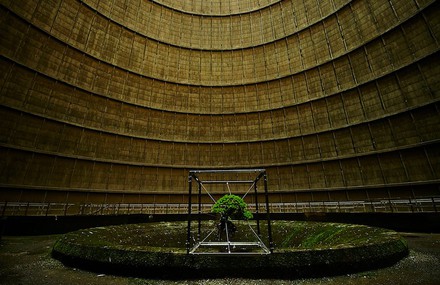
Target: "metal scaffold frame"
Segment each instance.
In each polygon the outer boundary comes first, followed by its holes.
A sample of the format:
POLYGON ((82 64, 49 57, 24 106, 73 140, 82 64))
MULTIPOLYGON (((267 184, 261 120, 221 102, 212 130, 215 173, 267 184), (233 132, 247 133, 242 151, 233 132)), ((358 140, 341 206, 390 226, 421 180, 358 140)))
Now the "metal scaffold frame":
POLYGON ((190 170, 188 178, 189 191, 188 200, 188 214, 187 237, 186 246, 187 254, 247 254, 268 254, 273 253, 274 246, 272 238, 271 220, 270 215, 269 199, 267 183, 267 174, 265 169, 238 169, 234 170, 190 170), (243 199, 253 190, 256 214, 255 216, 256 224, 256 233, 248 221, 248 225, 251 231, 256 238, 256 241, 236 242, 231 241, 228 234, 227 223, 226 226, 226 241, 220 241, 214 242, 210 241, 206 241, 216 229, 215 227, 203 240, 201 239, 202 189, 203 189, 213 202, 216 202, 215 198, 209 192, 203 184, 225 184, 230 194, 232 194, 229 184, 249 184, 251 185, 242 198, 243 199), (266 210, 267 232, 267 239, 269 243, 269 248, 265 245, 261 238, 260 221, 258 198, 258 183, 263 177, 266 210), (256 178, 252 180, 201 180, 198 175, 203 173, 220 174, 256 173, 256 178), (193 238, 191 229, 193 217, 192 208, 192 187, 193 179, 198 185, 198 206, 197 219, 198 223, 197 234, 197 240, 193 238), (235 252, 230 249, 236 247, 258 248, 262 250, 258 252, 253 251, 245 252, 235 252), (223 247, 227 249, 225 252, 210 252, 202 251, 202 247, 223 247))

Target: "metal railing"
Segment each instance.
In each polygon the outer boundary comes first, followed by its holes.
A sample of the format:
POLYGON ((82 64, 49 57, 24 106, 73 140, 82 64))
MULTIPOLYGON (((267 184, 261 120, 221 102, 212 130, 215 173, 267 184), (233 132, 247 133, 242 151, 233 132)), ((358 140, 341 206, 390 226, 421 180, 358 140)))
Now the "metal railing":
MULTIPOLYGON (((58 216, 81 215, 115 215, 138 214, 188 214, 188 203, 160 203, 162 204, 140 203, 100 204, 90 203, 77 204, 73 203, 53 203, 47 202, 43 203, 25 202, 2 202, 0 205, 0 212, 2 216, 58 216)), ((440 197, 424 197, 422 198, 412 198, 380 199, 364 201, 320 201, 300 202, 270 203, 270 213, 308 213, 317 212, 363 213, 374 212, 399 213, 434 212, 440 211, 440 197)), ((201 204, 201 213, 209 213, 213 204, 201 204)), ((266 205, 262 203, 258 205, 260 214, 266 212, 266 205)), ((192 205, 192 213, 198 213, 198 205, 192 205)), ((255 212, 256 205, 249 205, 250 211, 255 212)))

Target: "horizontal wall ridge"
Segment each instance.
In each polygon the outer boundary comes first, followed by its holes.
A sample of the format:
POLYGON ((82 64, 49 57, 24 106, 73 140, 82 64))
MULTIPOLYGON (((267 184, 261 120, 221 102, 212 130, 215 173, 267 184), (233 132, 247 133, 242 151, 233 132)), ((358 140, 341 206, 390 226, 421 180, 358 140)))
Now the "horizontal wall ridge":
MULTIPOLYGON (((113 190, 108 193, 108 189, 73 188, 42 186, 24 185, 17 185, 1 184, 0 182, 0 187, 3 191, 15 189, 22 190, 45 191, 69 192, 74 193, 74 192, 91 193, 101 193, 105 192, 110 194, 143 195, 186 195, 186 193, 175 191, 160 191, 152 193, 147 193, 140 191, 118 190, 113 190)), ((420 186, 434 184, 440 184, 440 179, 434 179, 436 180, 422 181, 418 181, 402 183, 379 184, 358 186, 337 187, 321 188, 309 188, 290 190, 274 190, 269 188, 267 192, 274 194, 292 194, 292 191, 297 194, 306 193, 333 192, 351 189, 355 190, 382 189, 382 188, 387 189, 397 188, 411 186, 420 186)), ((212 192, 212 194, 223 194, 223 192, 212 192)), ((246 192, 233 192, 237 194, 243 194, 246 192)), ((181 203, 185 205, 185 202, 181 203)))
MULTIPOLYGON (((83 91, 92 95, 133 106, 147 109, 175 114, 201 115, 218 116, 244 114, 251 114, 274 111, 302 105, 321 100, 330 98, 333 96, 338 96, 343 93, 358 89, 371 83, 376 82, 389 75, 396 74, 406 68, 413 66, 417 66, 419 62, 426 60, 439 54, 440 48, 428 54, 424 54, 423 56, 412 62, 409 62, 385 73, 380 74, 380 76, 366 80, 351 87, 337 90, 330 94, 327 94, 323 97, 316 97, 291 104, 285 104, 271 108, 254 110, 237 112, 193 112, 190 110, 184 111, 171 109, 160 108, 128 101, 108 96, 104 94, 98 93, 74 84, 68 81, 55 77, 31 67, 27 66, 22 63, 3 54, 0 55, 0 58, 4 59, 10 62, 14 65, 18 65, 23 68, 39 74, 56 82, 60 82, 75 89, 83 91)), ((237 87, 246 86, 248 85, 236 85, 232 86, 225 86, 228 87, 237 87)), ((284 79, 283 78, 272 80, 277 81, 284 79)), ((249 84, 248 86, 254 86, 254 84, 249 84)), ((268 82, 263 82, 260 84, 265 84, 268 82)), ((198 87, 207 87, 205 86, 195 86, 198 87)), ((294 75, 292 75, 285 78, 286 79, 294 75)), ((189 86, 184 84, 183 84, 183 86, 189 86)))
POLYGON ((32 153, 76 160, 81 160, 91 162, 98 162, 114 164, 127 166, 160 168, 173 169, 201 169, 205 170, 216 169, 237 169, 260 168, 285 167, 321 163, 360 158, 370 156, 376 156, 381 154, 394 153, 406 150, 421 148, 423 148, 427 146, 440 145, 440 138, 429 141, 425 141, 420 143, 391 148, 389 149, 378 150, 360 153, 356 153, 352 155, 342 155, 331 158, 323 158, 289 162, 285 163, 268 163, 270 164, 263 163, 252 165, 247 164, 239 165, 228 165, 210 166, 197 164, 191 165, 166 164, 154 163, 146 163, 125 161, 101 158, 76 155, 42 150, 14 145, 6 144, 0 141, 0 148, 22 151, 32 153))
POLYGON ((208 145, 217 144, 221 145, 234 144, 243 144, 280 141, 284 140, 304 137, 312 135, 316 135, 352 128, 357 126, 366 125, 387 119, 432 105, 435 105, 440 102, 440 97, 431 101, 426 101, 419 105, 388 113, 379 117, 371 118, 365 120, 352 123, 349 123, 333 128, 324 129, 292 136, 281 136, 266 138, 260 138, 252 140, 217 140, 219 141, 186 140, 166 139, 157 137, 147 136, 142 136, 125 132, 119 132, 107 130, 103 128, 98 128, 65 120, 31 111, 13 106, 10 106, 3 104, 0 108, 5 108, 40 118, 44 120, 48 120, 62 124, 64 124, 79 128, 97 132, 129 138, 160 142, 184 144, 197 144, 208 145))

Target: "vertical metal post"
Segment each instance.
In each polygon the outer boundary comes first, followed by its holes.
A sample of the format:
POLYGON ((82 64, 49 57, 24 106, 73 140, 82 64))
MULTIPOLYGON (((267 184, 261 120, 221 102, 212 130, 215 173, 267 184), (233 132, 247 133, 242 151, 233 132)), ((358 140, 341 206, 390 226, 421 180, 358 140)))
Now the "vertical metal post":
POLYGON ((225 230, 227 242, 228 253, 231 253, 231 244, 229 239, 228 230, 228 219, 226 219, 225 226, 225 230))
POLYGON ((271 222, 270 218, 269 201, 267 186, 267 175, 265 171, 264 173, 264 184, 265 196, 267 219, 268 230, 269 246, 270 252, 273 253, 274 246, 272 238, 271 222))
POLYGON ((187 235, 187 239, 186 244, 187 250, 187 254, 189 254, 190 248, 191 229, 191 209, 192 205, 191 204, 192 186, 192 175, 191 172, 188 178, 189 187, 188 200, 188 216, 187 235))
POLYGON ((201 207, 201 194, 202 186, 200 182, 198 180, 198 234, 197 238, 199 242, 200 241, 201 233, 201 212, 202 214, 201 207))

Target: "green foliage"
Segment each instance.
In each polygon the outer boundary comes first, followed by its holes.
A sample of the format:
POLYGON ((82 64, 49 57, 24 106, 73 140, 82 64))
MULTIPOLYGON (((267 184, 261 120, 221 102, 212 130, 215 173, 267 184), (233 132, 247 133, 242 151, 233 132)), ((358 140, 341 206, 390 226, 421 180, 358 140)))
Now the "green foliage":
POLYGON ((247 205, 242 198, 238 196, 230 194, 232 195, 226 195, 219 199, 213 206, 211 210, 214 213, 229 217, 235 219, 243 219, 248 220, 253 218, 252 213, 247 209, 247 205))

